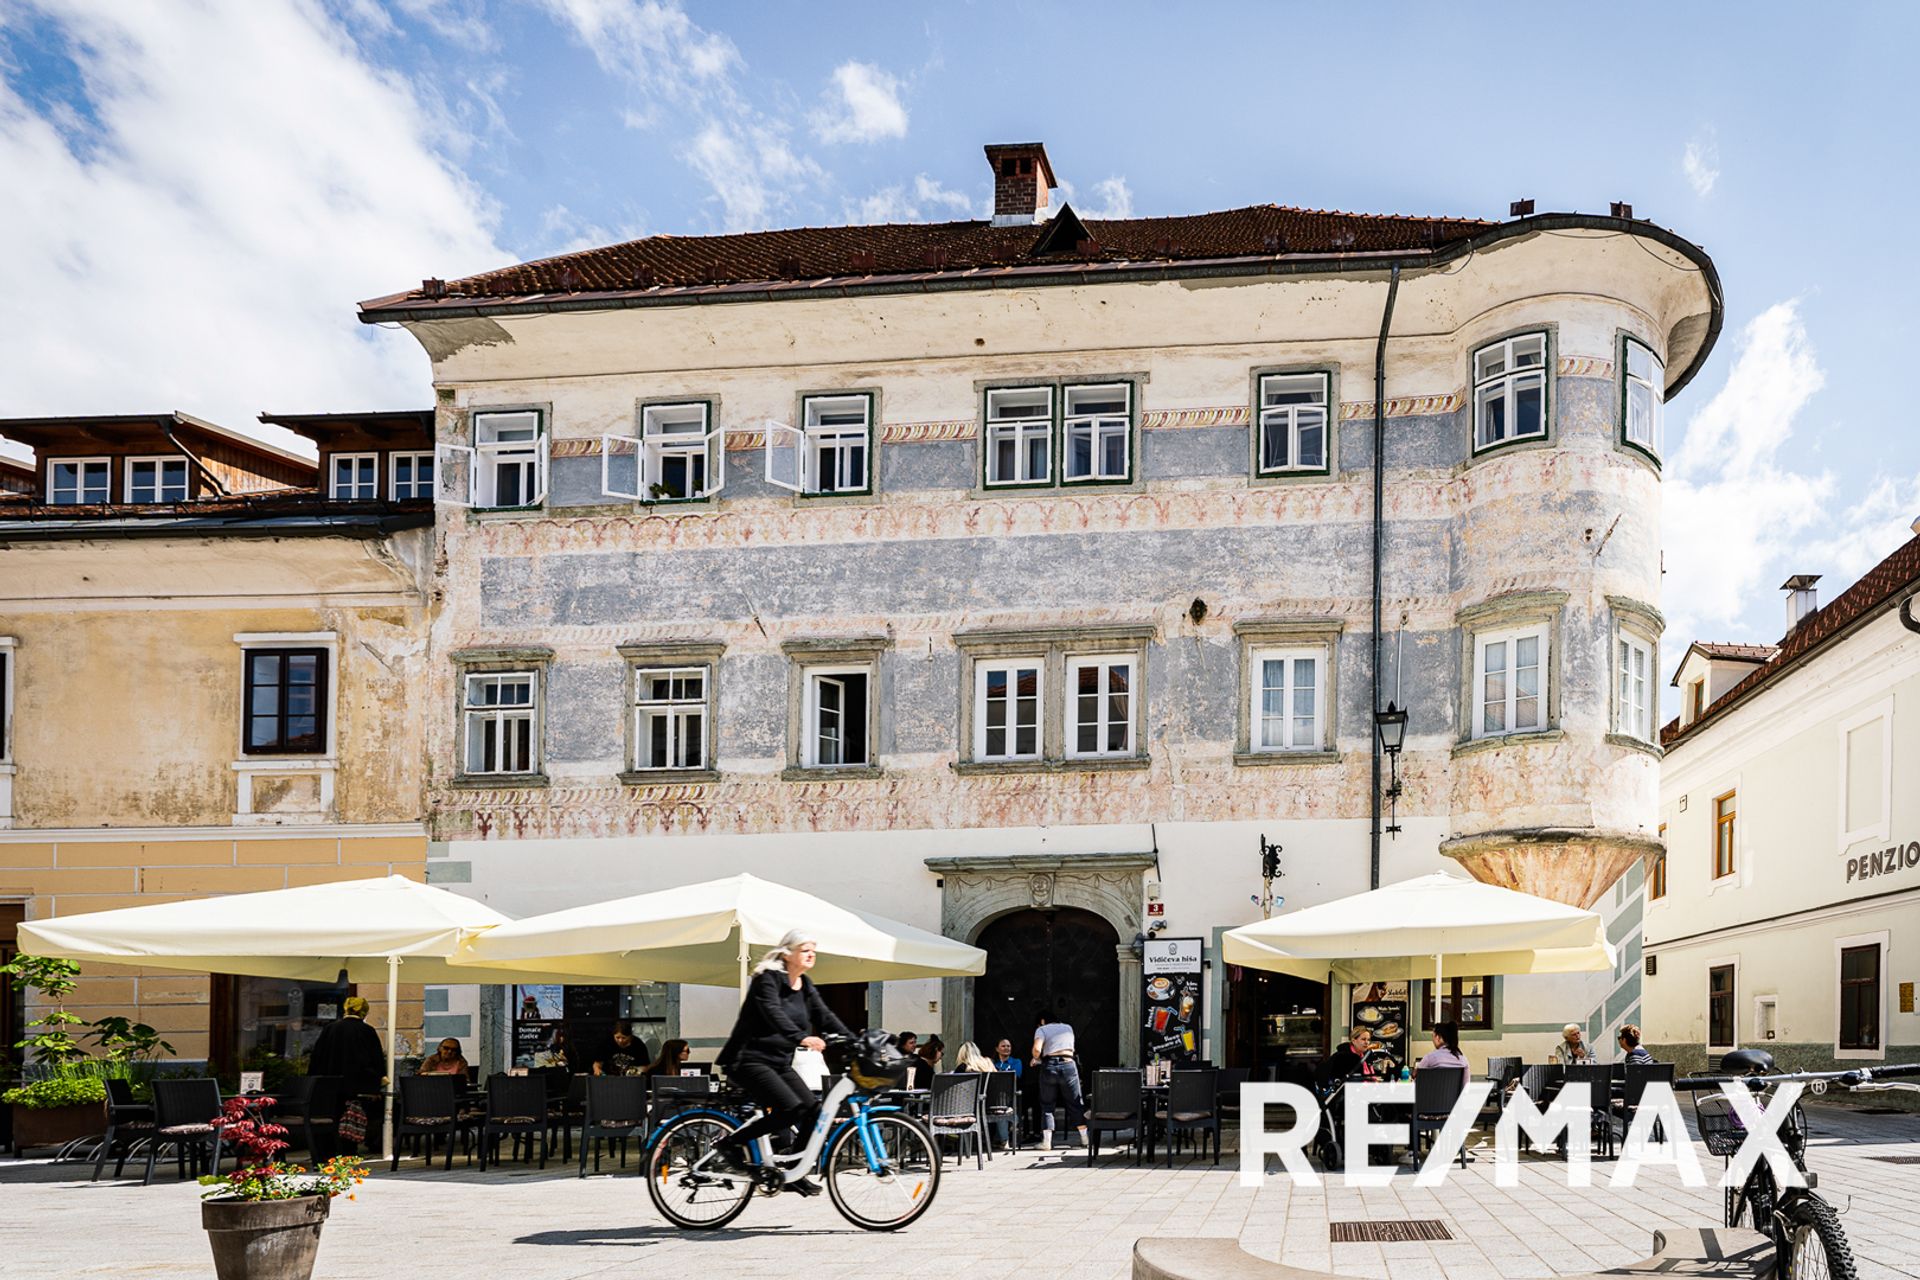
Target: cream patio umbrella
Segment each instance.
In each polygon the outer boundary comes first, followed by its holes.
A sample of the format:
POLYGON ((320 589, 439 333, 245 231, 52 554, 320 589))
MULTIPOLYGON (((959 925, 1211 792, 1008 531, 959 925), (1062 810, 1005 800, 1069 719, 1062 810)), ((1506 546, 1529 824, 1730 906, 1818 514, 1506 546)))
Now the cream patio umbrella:
POLYGON ((985 951, 921 929, 834 904, 799 890, 745 874, 547 913, 487 931, 454 955, 454 967, 473 973, 498 965, 543 967, 582 979, 675 982, 744 988, 752 952, 773 946, 792 928, 807 929, 819 947, 813 979, 825 983, 941 976, 978 976, 985 971, 985 951))
MULTIPOLYGON (((403 966, 410 981, 424 983, 567 981, 567 976, 545 971, 487 972, 449 965, 446 958, 472 938, 509 923, 509 918, 474 900, 395 875, 360 880, 163 903, 33 921, 20 925, 20 949, 39 955, 168 969, 330 982, 344 970, 350 982, 386 982, 390 1021, 396 1006, 399 975, 403 966)), ((387 1078, 393 1080, 396 1047, 394 1029, 390 1023, 387 1036, 387 1078)), ((391 1108, 385 1108, 384 1133, 391 1151, 391 1108)))
POLYGON ((1616 960, 1597 912, 1439 872, 1228 930, 1222 942, 1225 962, 1321 981, 1357 982, 1434 976, 1437 990, 1447 964, 1459 973, 1511 975, 1590 972, 1610 969, 1616 960))

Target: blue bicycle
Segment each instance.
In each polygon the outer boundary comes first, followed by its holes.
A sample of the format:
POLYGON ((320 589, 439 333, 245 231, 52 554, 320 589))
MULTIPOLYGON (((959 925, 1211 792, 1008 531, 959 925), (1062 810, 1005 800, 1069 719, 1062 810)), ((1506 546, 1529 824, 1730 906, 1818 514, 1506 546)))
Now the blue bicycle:
POLYGON ((756 1190, 772 1196, 799 1179, 818 1171, 837 1210, 854 1225, 870 1231, 896 1231, 916 1221, 932 1203, 939 1183, 940 1159, 932 1135, 923 1125, 876 1095, 898 1085, 905 1063, 894 1050, 891 1061, 878 1060, 870 1050, 875 1032, 859 1040, 829 1041, 828 1065, 846 1073, 824 1099, 815 1127, 803 1151, 777 1156, 768 1137, 752 1143, 748 1169, 734 1168, 715 1151, 716 1144, 760 1113, 754 1108, 742 1114, 706 1107, 683 1111, 661 1125, 650 1139, 645 1171, 650 1197, 663 1216, 682 1229, 718 1229, 738 1218, 756 1190))

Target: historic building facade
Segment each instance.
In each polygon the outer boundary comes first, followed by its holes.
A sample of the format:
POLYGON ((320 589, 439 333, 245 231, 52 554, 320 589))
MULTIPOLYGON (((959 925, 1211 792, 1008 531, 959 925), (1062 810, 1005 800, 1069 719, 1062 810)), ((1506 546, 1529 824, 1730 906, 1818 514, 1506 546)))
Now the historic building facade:
MULTIPOLYGON (((394 873, 424 878, 422 730, 415 693, 424 678, 431 501, 333 500, 306 459, 183 414, 0 421, 0 435, 35 452, 30 491, 0 507, 0 928, 0 951, 11 953, 19 921, 186 898, 394 873)), ((312 984, 87 965, 70 1009, 88 1019, 123 1014, 154 1025, 181 1058, 231 1067, 255 1049, 299 1055, 345 992, 312 984)), ((421 991, 402 989, 399 1032, 418 1040, 421 991)), ((14 1043, 23 1011, 7 1004, 6 1045, 14 1043)), ((414 440, 431 458, 431 436, 416 413, 414 440)), ((375 1025, 394 1027, 383 1008, 375 1025)))
POLYGON ((1735 1048, 1766 1048, 1789 1070, 1816 1070, 1920 1059, 1920 1015, 1915 1012, 1914 985, 1920 978, 1920 789, 1920 621, 1913 612, 1920 587, 1920 536, 1916 536, 1824 608, 1815 608, 1810 576, 1789 580, 1789 629, 1776 646, 1695 644, 1674 680, 1682 692, 1681 715, 1665 728, 1660 816, 1667 852, 1650 877, 1645 933, 1646 1039, 1662 1057, 1698 1067, 1735 1048))
MULTIPOLYGON (((1609 910, 1637 913, 1638 867, 1656 851, 1660 406, 1705 360, 1721 321, 1716 278, 1702 251, 1628 213, 1479 222, 1250 209, 1191 217, 1083 222, 1066 209, 1042 223, 1051 166, 1029 146, 991 149, 999 210, 993 222, 657 238, 445 282, 362 305, 363 320, 404 323, 434 359, 439 498, 425 720, 434 874, 515 915, 746 870, 988 946, 990 975, 976 983, 901 982, 858 995, 879 1023, 989 1040, 1025 1033, 1038 1002, 1072 1007, 1097 1059, 1139 1049, 1139 935, 1202 938, 1257 917, 1263 843, 1281 846, 1275 893, 1301 906, 1442 867, 1609 910), (1403 753, 1379 759, 1374 717, 1390 700, 1411 713, 1403 753)), ((1482 1045, 1540 1049, 1569 1017, 1616 1023, 1637 1003, 1637 963, 1617 974, 1559 981, 1463 981, 1444 995, 1482 1045)), ((1279 1046, 1276 1018, 1312 1007, 1320 1019, 1295 1048, 1335 1033, 1342 993, 1294 990, 1260 995, 1208 960, 1209 1056, 1243 1063, 1279 1046)), ((732 1010, 727 993, 687 990, 677 1016, 696 1043, 716 1043, 732 1010)))

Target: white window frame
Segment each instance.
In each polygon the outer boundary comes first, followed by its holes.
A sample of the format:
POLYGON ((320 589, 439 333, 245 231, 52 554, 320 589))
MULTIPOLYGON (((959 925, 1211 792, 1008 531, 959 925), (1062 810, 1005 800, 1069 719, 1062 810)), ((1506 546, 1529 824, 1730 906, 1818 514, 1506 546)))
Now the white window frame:
POLYGON ((1332 427, 1331 375, 1323 371, 1277 372, 1262 374, 1257 383, 1255 458, 1257 476, 1330 473, 1330 450, 1332 427), (1282 382, 1317 383, 1319 401, 1299 404, 1268 405, 1267 400, 1269 384, 1282 382), (1319 417, 1320 457, 1318 462, 1310 465, 1300 462, 1300 436, 1314 413, 1319 417), (1266 443, 1269 430, 1285 432, 1287 463, 1268 465, 1266 443))
POLYGON ((1129 382, 1066 383, 1061 390, 1062 419, 1060 472, 1062 484, 1105 484, 1130 482, 1134 467, 1132 452, 1134 389, 1129 382), (1072 411, 1075 393, 1108 393, 1118 390, 1126 404, 1120 415, 1092 413, 1077 414, 1072 411), (1073 444, 1077 434, 1089 434, 1091 472, 1076 476, 1072 470, 1073 444), (1117 473, 1103 469, 1103 441, 1115 434, 1116 425, 1121 443, 1122 467, 1117 473))
POLYGON ((370 501, 379 497, 379 453, 375 452, 333 453, 328 458, 328 498, 334 501, 370 501), (353 492, 343 494, 339 476, 339 468, 342 463, 354 463, 354 479, 349 487, 353 492), (358 492, 364 488, 366 492, 358 492))
POLYGON ((1651 346, 1627 335, 1622 342, 1622 376, 1623 380, 1621 434, 1624 443, 1658 458, 1663 452, 1665 364, 1651 346), (1635 371, 1636 355, 1644 357, 1647 368, 1640 372, 1635 371), (1641 411, 1636 415, 1636 401, 1641 411))
POLYGON ((1473 677, 1470 691, 1473 738, 1477 740, 1521 735, 1547 731, 1552 724, 1550 700, 1552 682, 1551 625, 1545 621, 1507 627, 1492 627, 1474 632, 1473 677), (1524 727, 1515 723, 1519 697, 1513 659, 1518 642, 1528 638, 1537 638, 1537 721, 1524 727), (1503 701, 1505 723, 1501 728, 1489 730, 1486 724, 1487 649, 1492 645, 1505 643, 1509 647, 1503 658, 1506 689, 1503 701))
POLYGON ((102 503, 111 503, 112 459, 106 455, 85 457, 63 457, 49 458, 46 463, 45 484, 48 505, 96 505, 86 500, 85 496, 89 487, 86 480, 88 471, 96 468, 105 477, 107 494, 98 501, 102 503), (79 468, 74 500, 64 502, 57 498, 54 481, 54 468, 62 465, 72 465, 79 468))
POLYGON ((1742 988, 1740 960, 1738 956, 1716 958, 1707 960, 1701 972, 1703 983, 1703 996, 1706 1000, 1705 1035, 1707 1052, 1730 1052, 1740 1047, 1738 1004, 1742 988), (1714 968, 1731 967, 1733 972, 1732 1015, 1729 1020, 1734 1044, 1715 1044, 1712 1040, 1711 976, 1714 968))
POLYGON ((1886 1047, 1892 1033, 1889 1024, 1889 975, 1890 931, 1884 930, 1836 938, 1833 944, 1833 1047, 1836 1060, 1867 1061, 1884 1061, 1887 1055, 1886 1047), (1841 967, 1842 954, 1846 949, 1876 945, 1879 951, 1878 968, 1879 1005, 1877 1022, 1880 1044, 1877 1049, 1842 1048, 1841 967))
POLYGON ((1323 752, 1330 749, 1326 736, 1327 712, 1325 692, 1331 651, 1328 645, 1256 645, 1248 649, 1248 751, 1257 755, 1276 755, 1323 752), (1284 662, 1281 717, 1284 738, 1278 742, 1269 741, 1265 729, 1263 676, 1268 661, 1284 662), (1313 724, 1310 741, 1299 741, 1295 735, 1296 662, 1310 658, 1314 663, 1313 702, 1313 724))
POLYGON ((632 707, 633 757, 629 767, 635 772, 674 772, 712 770, 710 729, 712 710, 712 669, 707 663, 636 663, 633 668, 632 707), (702 681, 699 699, 673 698, 670 685, 668 698, 658 699, 642 696, 646 681, 666 678, 671 682, 696 676, 702 681), (668 726, 669 756, 676 758, 668 763, 643 763, 643 755, 652 740, 646 728, 650 716, 665 716, 668 726), (678 760, 688 740, 697 743, 700 755, 699 763, 683 763, 678 760), (688 728, 688 720, 697 720, 697 728, 688 728))
MULTIPOLYGON (((1855 845, 1868 840, 1886 841, 1891 839, 1893 724, 1893 700, 1890 696, 1843 719, 1837 725, 1837 777, 1836 808, 1837 852, 1843 856, 1855 845), (1857 829, 1848 829, 1848 799, 1850 778, 1847 742, 1853 732, 1872 723, 1877 718, 1881 725, 1880 811, 1874 822, 1857 829)), ((1736 816, 1736 836, 1739 830, 1736 816)))
POLYGON ((1548 438, 1551 402, 1552 343, 1546 330, 1530 330, 1484 344, 1470 353, 1470 371, 1473 435, 1473 452, 1477 454, 1511 444, 1548 438), (1526 382, 1538 377, 1541 396, 1539 430, 1522 434, 1513 431, 1517 394, 1526 382), (1488 439, 1485 407, 1495 398, 1503 402, 1506 433, 1497 439, 1488 439), (1539 363, 1515 368, 1515 348, 1538 342, 1540 353, 1539 363), (1482 376, 1483 357, 1497 350, 1502 365, 1499 372, 1482 376))
POLYGON ((1616 631, 1614 648, 1615 660, 1615 733, 1651 744, 1654 740, 1654 727, 1657 672, 1654 646, 1637 634, 1621 629, 1616 631), (1638 660, 1637 680, 1633 664, 1636 656, 1638 660), (1637 704, 1634 695, 1636 682, 1639 696, 1637 704))
POLYGON ((435 473, 436 501, 479 510, 531 510, 544 504, 547 492, 550 456, 550 436, 547 410, 535 407, 490 407, 474 409, 470 415, 473 445, 443 444, 436 446, 435 473), (528 477, 528 501, 503 507, 496 501, 500 469, 510 466, 521 468, 528 477), (534 434, 532 440, 502 440, 485 438, 487 430, 525 430, 489 420, 523 417, 532 418, 534 434), (464 484, 453 478, 464 473, 464 484))
POLYGON ((164 455, 128 456, 123 459, 123 501, 145 505, 189 501, 192 491, 192 472, 188 460, 182 455, 164 455), (151 464, 155 466, 154 496, 150 498, 135 498, 134 493, 134 467, 139 464, 151 464), (164 476, 168 465, 177 465, 180 470, 180 480, 177 486, 170 485, 164 476), (166 492, 171 488, 176 488, 179 496, 170 498, 166 492))
MULTIPOLYGON (((541 768, 541 673, 532 666, 499 670, 464 670, 460 671, 461 757, 460 776, 472 778, 503 777, 522 777, 538 774, 541 768), (527 757, 522 768, 501 768, 498 751, 491 767, 476 769, 471 767, 476 726, 490 722, 502 725, 523 719, 529 723, 527 757), (524 680, 528 686, 528 700, 525 704, 497 705, 476 704, 473 697, 477 682, 499 682, 524 680)), ((495 738, 498 745, 506 740, 503 732, 495 738)))
MULTIPOLYGON (((873 706, 877 693, 877 666, 873 664, 829 664, 807 664, 802 671, 803 691, 800 761, 803 767, 814 769, 863 769, 873 767, 877 744, 873 740, 873 706), (866 744, 865 758, 858 761, 843 760, 828 762, 821 760, 821 690, 823 681, 834 682, 847 675, 860 675, 867 680, 867 705, 864 711, 866 744)), ((844 698, 838 712, 843 724, 841 739, 844 754, 844 725, 846 712, 844 698)))
POLYGON ((1047 720, 1046 659, 1044 653, 1027 657, 979 659, 974 662, 973 759, 978 762, 1039 761, 1045 756, 1047 720), (993 672, 1008 675, 1008 719, 1005 725, 1007 750, 1001 754, 987 751, 988 735, 989 677, 993 672), (1033 725, 1034 750, 1030 752, 1018 752, 1018 698, 1015 677, 1019 671, 1035 672, 1034 720, 1033 725))
POLYGON ((1064 755, 1070 759, 1132 758, 1138 754, 1136 725, 1139 721, 1140 661, 1133 653, 1068 655, 1066 666, 1067 678, 1064 692, 1064 755), (1080 717, 1080 672, 1088 669, 1098 670, 1100 687, 1096 693, 1096 718, 1094 724, 1098 746, 1090 752, 1078 748, 1080 731, 1084 724, 1080 717), (1111 692, 1106 687, 1110 668, 1123 667, 1128 673, 1124 722, 1116 721, 1112 715, 1111 692), (1125 741, 1120 748, 1109 748, 1110 731, 1116 723, 1124 723, 1125 741))
POLYGON ((601 438, 602 493, 606 496, 647 503, 693 502, 711 498, 723 489, 725 477, 725 427, 714 425, 714 405, 708 400, 686 400, 643 404, 639 411, 639 434, 635 436, 606 435, 601 438), (698 491, 681 494, 656 494, 655 488, 663 484, 668 460, 686 460, 689 466, 694 457, 704 457, 704 483, 698 491), (624 470, 631 466, 634 488, 620 488, 626 478, 613 476, 612 463, 618 457, 624 470), (670 429, 691 423, 693 431, 670 429))
POLYGON ((992 387, 985 392, 985 421, 983 435, 982 483, 985 488, 1047 486, 1053 484, 1055 396, 1055 389, 1052 385, 992 387), (1045 443, 1045 467, 1043 475, 1017 474, 1010 477, 996 475, 997 446, 1008 437, 1012 438, 1017 473, 1027 472, 1030 456, 1027 445, 1036 438, 1045 443), (996 410, 997 403, 1004 399, 1037 397, 1043 400, 1043 415, 1038 417, 1004 416, 996 410))
POLYGON ((432 499, 438 482, 437 458, 434 451, 403 451, 390 451, 387 457, 388 469, 388 496, 390 501, 400 501, 423 498, 432 499), (400 463, 404 460, 410 464, 410 476, 406 486, 411 492, 401 494, 400 463), (423 484, 419 478, 419 469, 423 462, 432 469, 434 477, 423 484))

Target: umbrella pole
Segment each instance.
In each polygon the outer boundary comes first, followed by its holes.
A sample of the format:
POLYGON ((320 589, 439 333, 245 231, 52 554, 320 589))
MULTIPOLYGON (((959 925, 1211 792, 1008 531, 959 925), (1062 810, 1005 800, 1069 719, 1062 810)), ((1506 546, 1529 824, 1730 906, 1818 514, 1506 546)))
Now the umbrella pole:
POLYGON ((393 1110, 392 1100, 397 1087, 394 1078, 396 1063, 397 1033, 397 994, 400 957, 391 954, 388 958, 387 1004, 388 1018, 386 1077, 383 1087, 382 1154, 391 1158, 393 1154, 393 1110))
POLYGON ((1432 996, 1433 1005, 1428 1016, 1434 1021, 1438 1021, 1439 1012, 1442 1007, 1443 973, 1442 955, 1437 953, 1435 957, 1435 975, 1432 996))
POLYGON ((738 954, 739 980, 739 991, 743 1004, 746 997, 749 983, 749 948, 743 927, 740 932, 738 954))

